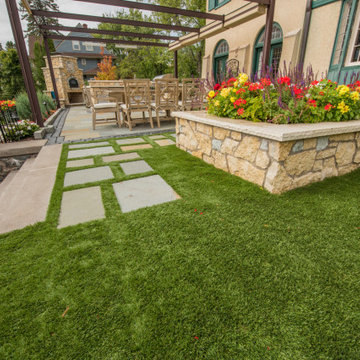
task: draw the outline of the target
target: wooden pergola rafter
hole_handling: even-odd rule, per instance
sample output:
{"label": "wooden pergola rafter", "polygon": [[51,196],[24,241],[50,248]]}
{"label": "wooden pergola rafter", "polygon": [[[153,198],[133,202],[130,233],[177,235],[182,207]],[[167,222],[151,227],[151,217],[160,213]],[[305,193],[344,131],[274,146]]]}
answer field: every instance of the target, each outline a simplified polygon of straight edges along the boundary
{"label": "wooden pergola rafter", "polygon": [[[124,0],[73,0],[83,2],[114,6],[120,8],[127,8],[185,16],[207,20],[211,22],[205,26],[205,30],[202,34],[202,28],[158,23],[89,15],[68,13],[57,11],[48,11],[31,8],[27,0],[21,0],[24,7],[33,18],[44,38],[44,43],[51,77],[58,108],[60,104],[50,52],[47,39],[72,40],[101,43],[110,43],[126,45],[164,47],[174,51],[174,73],[177,78],[177,49],[181,47],[182,37],[166,34],[144,34],[137,31],[118,31],[75,27],[59,25],[47,25],[37,22],[38,17],[47,18],[68,19],[123,25],[189,33],[183,37],[190,39],[190,44],[211,36],[214,32],[219,33],[242,22],[235,17],[245,16],[243,23],[261,15],[266,11],[266,22],[264,48],[264,67],[269,62],[275,3],[275,0],[243,0],[257,5],[239,12],[223,15],[139,2]],[[43,122],[34,84],[17,6],[16,0],[5,0],[20,61],[26,88],[29,98],[32,112],[37,123],[42,126]],[[79,32],[89,34],[103,35],[108,37],[85,38],[80,36],[67,36],[54,33],[61,31]],[[121,37],[134,38],[136,40],[118,39]],[[157,40],[155,41],[142,41],[141,38]],[[172,43],[160,42],[161,40],[172,41]]]}

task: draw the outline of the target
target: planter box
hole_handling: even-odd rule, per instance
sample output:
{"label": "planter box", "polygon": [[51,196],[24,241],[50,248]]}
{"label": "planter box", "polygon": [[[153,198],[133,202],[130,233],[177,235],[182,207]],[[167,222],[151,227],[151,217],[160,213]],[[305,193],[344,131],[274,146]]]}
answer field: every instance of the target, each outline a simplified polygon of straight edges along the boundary
{"label": "planter box", "polygon": [[360,120],[338,123],[298,124],[280,125],[265,123],[254,123],[249,121],[224,118],[209,115],[202,110],[192,112],[172,112],[176,120],[177,147],[188,152],[214,166],[263,187],[272,193],[280,193],[334,176],[343,175],[360,167]]}

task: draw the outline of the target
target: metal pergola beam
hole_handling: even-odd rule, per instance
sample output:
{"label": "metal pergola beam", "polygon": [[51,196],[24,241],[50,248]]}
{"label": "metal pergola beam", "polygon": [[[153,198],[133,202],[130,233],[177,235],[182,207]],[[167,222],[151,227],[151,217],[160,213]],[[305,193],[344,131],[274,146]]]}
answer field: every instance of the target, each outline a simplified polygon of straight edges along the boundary
{"label": "metal pergola beam", "polygon": [[82,41],[86,42],[105,43],[115,44],[132,45],[145,46],[164,47],[168,48],[168,43],[145,42],[141,41],[116,40],[116,39],[94,38],[86,38],[79,36],[68,36],[52,34],[48,34],[48,38],[52,39],[61,40],[67,40]]}
{"label": "metal pergola beam", "polygon": [[38,99],[36,92],[35,84],[32,75],[31,68],[29,60],[23,35],[21,23],[17,6],[16,0],[6,0],[7,11],[9,16],[16,47],[23,76],[26,90],[29,98],[29,101],[34,120],[39,126],[43,126],[43,120]]}
{"label": "metal pergola beam", "polygon": [[247,1],[257,3],[261,5],[265,5],[269,6],[271,1],[272,0],[244,0]]}
{"label": "metal pergola beam", "polygon": [[[130,1],[126,0],[74,0],[79,1],[113,6],[150,11],[156,12],[167,13],[178,15],[182,15],[192,17],[207,19],[222,21],[223,19],[223,15],[208,13],[197,11],[181,9],[172,7],[162,6],[151,4],[139,2]],[[265,0],[258,0],[261,1],[267,1]]]}
{"label": "metal pergola beam", "polygon": [[161,29],[173,31],[194,32],[199,33],[201,29],[184,26],[171,25],[140,21],[131,20],[106,17],[89,15],[77,14],[52,11],[36,10],[32,10],[33,15],[37,16],[41,16],[51,18],[57,18],[78,20],[89,21],[104,23],[120,24],[125,25],[141,27],[145,27]]}
{"label": "metal pergola beam", "polygon": [[83,33],[91,34],[110,35],[117,36],[136,37],[153,39],[166,40],[178,40],[180,37],[173,36],[161,35],[151,34],[132,32],[127,32],[111,30],[94,29],[86,28],[81,28],[68,26],[56,25],[39,25],[40,29],[47,30],[61,31],[65,31]]}

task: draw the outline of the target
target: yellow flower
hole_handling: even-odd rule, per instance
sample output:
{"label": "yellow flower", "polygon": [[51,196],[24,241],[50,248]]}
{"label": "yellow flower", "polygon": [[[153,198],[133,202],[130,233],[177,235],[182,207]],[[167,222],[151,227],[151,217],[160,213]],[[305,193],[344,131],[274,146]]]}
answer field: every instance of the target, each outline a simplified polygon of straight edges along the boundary
{"label": "yellow flower", "polygon": [[209,97],[212,98],[215,96],[215,92],[214,91],[210,91],[208,94]]}
{"label": "yellow flower", "polygon": [[214,103],[215,106],[219,106],[220,104],[220,103],[217,99]]}
{"label": "yellow flower", "polygon": [[360,99],[360,96],[358,92],[356,91],[354,92],[352,92],[350,96],[352,100],[356,101]]}
{"label": "yellow flower", "polygon": [[237,100],[236,99],[235,97],[231,97],[230,99],[231,103],[233,103]]}
{"label": "yellow flower", "polygon": [[239,80],[240,84],[243,84],[248,81],[248,75],[244,73],[241,73],[239,76]]}
{"label": "yellow flower", "polygon": [[339,103],[337,107],[341,112],[343,114],[348,112],[349,110],[349,106],[346,105],[344,101],[343,101]]}
{"label": "yellow flower", "polygon": [[233,88],[232,91],[232,92],[236,93],[237,89]]}
{"label": "yellow flower", "polygon": [[225,98],[230,94],[231,90],[231,88],[224,88],[223,90],[222,88],[220,95]]}
{"label": "yellow flower", "polygon": [[[237,85],[239,84],[238,81],[235,81],[233,85],[235,88],[239,86]],[[235,89],[233,90],[237,91]]]}
{"label": "yellow flower", "polygon": [[348,87],[345,85],[341,85],[337,87],[337,91],[338,91],[340,96],[342,96],[349,92],[350,91],[349,87]]}

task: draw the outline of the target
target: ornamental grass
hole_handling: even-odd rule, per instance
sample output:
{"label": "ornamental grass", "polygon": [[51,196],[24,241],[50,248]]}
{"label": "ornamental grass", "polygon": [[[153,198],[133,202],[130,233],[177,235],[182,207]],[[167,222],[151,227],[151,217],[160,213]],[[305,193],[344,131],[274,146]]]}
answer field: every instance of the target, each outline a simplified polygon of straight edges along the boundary
{"label": "ornamental grass", "polygon": [[314,80],[313,76],[305,76],[295,72],[286,76],[267,76],[250,80],[247,74],[241,72],[237,78],[233,77],[214,86],[207,96],[208,103],[207,112],[216,116],[248,120],[256,122],[266,122],[280,124],[301,123],[336,122],[360,119],[360,80],[347,85],[338,85],[338,83],[325,78],[319,81]]}

